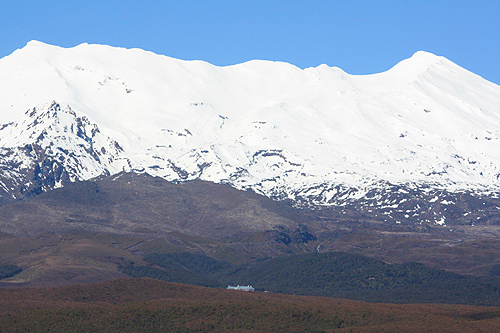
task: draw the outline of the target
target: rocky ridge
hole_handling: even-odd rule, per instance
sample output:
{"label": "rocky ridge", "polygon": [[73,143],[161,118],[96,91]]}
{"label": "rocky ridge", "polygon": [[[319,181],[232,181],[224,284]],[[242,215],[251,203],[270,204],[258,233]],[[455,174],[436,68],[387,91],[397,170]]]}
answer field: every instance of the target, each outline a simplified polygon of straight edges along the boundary
{"label": "rocky ridge", "polygon": [[80,180],[126,171],[143,172],[175,182],[200,179],[231,185],[238,189],[250,190],[304,208],[326,208],[336,210],[340,216],[346,211],[391,224],[426,225],[495,225],[497,220],[500,161],[498,142],[500,135],[500,88],[441,57],[420,51],[384,73],[364,76],[349,75],[340,69],[323,66],[302,70],[288,64],[258,61],[227,67],[218,67],[202,62],[187,62],[141,51],[82,44],[70,50],[31,41],[26,47],[0,60],[0,82],[12,82],[0,92],[1,197],[5,201],[22,199]]}

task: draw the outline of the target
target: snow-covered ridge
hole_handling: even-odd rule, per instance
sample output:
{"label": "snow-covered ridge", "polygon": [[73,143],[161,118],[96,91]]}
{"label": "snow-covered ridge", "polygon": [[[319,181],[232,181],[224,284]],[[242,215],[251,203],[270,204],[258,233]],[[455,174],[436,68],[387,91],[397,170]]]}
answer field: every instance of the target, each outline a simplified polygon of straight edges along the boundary
{"label": "snow-covered ridge", "polygon": [[127,161],[120,158],[123,151],[117,142],[100,133],[99,127],[91,122],[84,116],[80,117],[68,106],[63,109],[54,101],[45,105],[39,109],[35,107],[29,110],[15,122],[11,122],[0,126],[0,149],[1,161],[0,178],[5,181],[15,183],[10,188],[3,184],[3,190],[9,192],[15,197],[21,197],[60,187],[69,182],[117,172],[122,170],[117,168],[120,163],[127,165]]}
{"label": "snow-covered ridge", "polygon": [[[272,197],[321,204],[339,204],[347,199],[358,200],[372,189],[401,184],[424,184],[450,191],[498,191],[500,175],[500,87],[462,68],[443,57],[420,51],[385,72],[371,75],[350,75],[338,68],[323,65],[303,70],[283,62],[255,61],[220,68],[202,61],[184,61],[140,50],[85,44],[66,49],[34,41],[0,61],[0,138],[1,149],[16,149],[31,144],[45,131],[45,139],[36,143],[45,149],[54,145],[73,154],[71,173],[75,179],[87,179],[101,173],[111,173],[126,169],[143,171],[172,180],[199,178],[250,189]],[[27,110],[51,110],[53,102],[59,106],[57,127],[53,116],[49,123]],[[86,119],[85,136],[65,129],[76,119]],[[99,135],[91,136],[93,126],[99,129]]]}

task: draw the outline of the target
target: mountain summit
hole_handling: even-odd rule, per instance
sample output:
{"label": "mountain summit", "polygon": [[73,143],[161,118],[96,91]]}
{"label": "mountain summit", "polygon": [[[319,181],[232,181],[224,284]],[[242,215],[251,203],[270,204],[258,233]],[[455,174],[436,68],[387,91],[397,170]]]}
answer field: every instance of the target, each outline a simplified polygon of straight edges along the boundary
{"label": "mountain summit", "polygon": [[[426,197],[429,203],[447,201],[443,197],[465,192],[475,196],[499,191],[500,163],[500,87],[462,68],[443,57],[420,51],[385,72],[371,75],[350,75],[339,69],[323,65],[302,70],[285,62],[253,61],[226,67],[218,67],[202,61],[183,61],[141,50],[84,44],[68,49],[33,41],[0,61],[0,151],[2,155],[0,181],[3,199],[27,197],[75,181],[118,172],[122,170],[144,172],[170,180],[181,181],[198,178],[254,191],[279,200],[289,200],[297,206],[347,206],[362,202],[362,207],[392,207],[391,213],[378,212],[394,222],[397,208],[404,198],[394,199],[394,192],[407,197],[411,191],[414,201]],[[426,217],[416,214],[416,205],[399,210],[400,216],[413,216],[416,221],[444,224],[445,215]]]}

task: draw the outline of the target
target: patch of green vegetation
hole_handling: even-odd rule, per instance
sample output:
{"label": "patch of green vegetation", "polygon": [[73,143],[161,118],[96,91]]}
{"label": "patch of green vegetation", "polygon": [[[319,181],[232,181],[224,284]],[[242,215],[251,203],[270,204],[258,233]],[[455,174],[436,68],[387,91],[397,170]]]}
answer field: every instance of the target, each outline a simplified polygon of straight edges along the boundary
{"label": "patch of green vegetation", "polygon": [[137,266],[133,264],[124,264],[120,269],[131,277],[149,277],[166,281],[213,287],[222,287],[228,284],[251,285],[256,289],[289,294],[335,297],[375,302],[412,303],[445,303],[487,305],[500,305],[500,278],[492,276],[488,277],[467,276],[430,268],[418,263],[390,264],[359,255],[338,252],[334,253],[295,255],[264,259],[253,263],[235,267],[224,261],[219,261],[204,255],[184,252],[185,253],[154,253],[143,256],[149,266]]}
{"label": "patch of green vegetation", "polygon": [[495,276],[500,276],[500,265],[497,264],[492,266],[489,272],[490,275]]}
{"label": "patch of green vegetation", "polygon": [[363,256],[338,252],[340,253],[309,254],[297,256],[279,257],[258,262],[252,265],[240,267],[228,273],[218,275],[219,279],[228,283],[250,284],[258,290],[265,290],[290,294],[298,294],[337,297],[375,302],[415,303],[422,302],[491,305],[500,305],[500,279],[493,277],[483,277],[467,276],[430,268],[418,263],[395,264],[391,265]]}
{"label": "patch of green vegetation", "polygon": [[216,260],[205,255],[184,252],[182,253],[171,253],[161,254],[155,253],[144,256],[144,260],[164,268],[170,267],[173,265],[179,265],[193,272],[203,275],[208,275],[220,272],[228,269],[232,267],[229,263]]}
{"label": "patch of green vegetation", "polygon": [[16,265],[10,264],[12,265],[0,265],[0,279],[3,279],[11,277],[23,271],[22,270],[22,269]]}
{"label": "patch of green vegetation", "polygon": [[165,281],[182,283],[210,287],[221,287],[221,284],[216,280],[209,277],[205,274],[198,272],[200,271],[205,272],[211,267],[208,263],[214,266],[213,259],[203,256],[198,257],[193,255],[198,261],[185,260],[191,256],[183,256],[184,261],[191,269],[180,264],[169,256],[175,257],[177,254],[153,254],[145,257],[144,259],[152,264],[152,266],[137,266],[132,262],[118,266],[122,271],[128,275],[135,278],[148,277]]}

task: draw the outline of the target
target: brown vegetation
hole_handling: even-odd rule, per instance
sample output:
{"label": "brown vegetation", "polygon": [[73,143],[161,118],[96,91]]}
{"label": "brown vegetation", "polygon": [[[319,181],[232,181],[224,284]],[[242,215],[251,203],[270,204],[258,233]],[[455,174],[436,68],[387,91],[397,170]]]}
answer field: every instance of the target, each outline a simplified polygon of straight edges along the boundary
{"label": "brown vegetation", "polygon": [[0,289],[0,331],[42,331],[46,330],[67,331],[75,330],[84,331],[159,331],[271,331],[286,332],[309,331],[371,332],[386,331],[411,332],[425,331],[432,332],[491,332],[500,330],[500,308],[450,305],[416,304],[409,305],[375,304],[329,298],[296,296],[257,292],[251,293],[191,286],[148,279],[123,279],[94,284],[79,284],[54,288],[22,289]]}
{"label": "brown vegetation", "polygon": [[145,175],[123,173],[79,183],[70,184],[66,187],[45,193],[26,201],[0,206],[0,228],[19,237],[0,232],[0,265],[16,265],[23,269],[22,273],[0,281],[0,285],[35,286],[53,286],[73,283],[96,282],[125,277],[119,265],[134,262],[136,266],[147,265],[142,258],[149,253],[166,253],[185,252],[201,254],[236,265],[271,257],[309,253],[340,251],[364,255],[390,263],[419,262],[433,268],[443,269],[463,274],[488,275],[492,268],[500,267],[500,244],[494,234],[476,233],[456,226],[453,231],[443,227],[418,229],[402,226],[389,227],[372,220],[359,220],[348,214],[341,219],[327,210],[298,210],[251,192],[238,191],[228,186],[196,180],[182,184],[173,184],[161,179]]}

